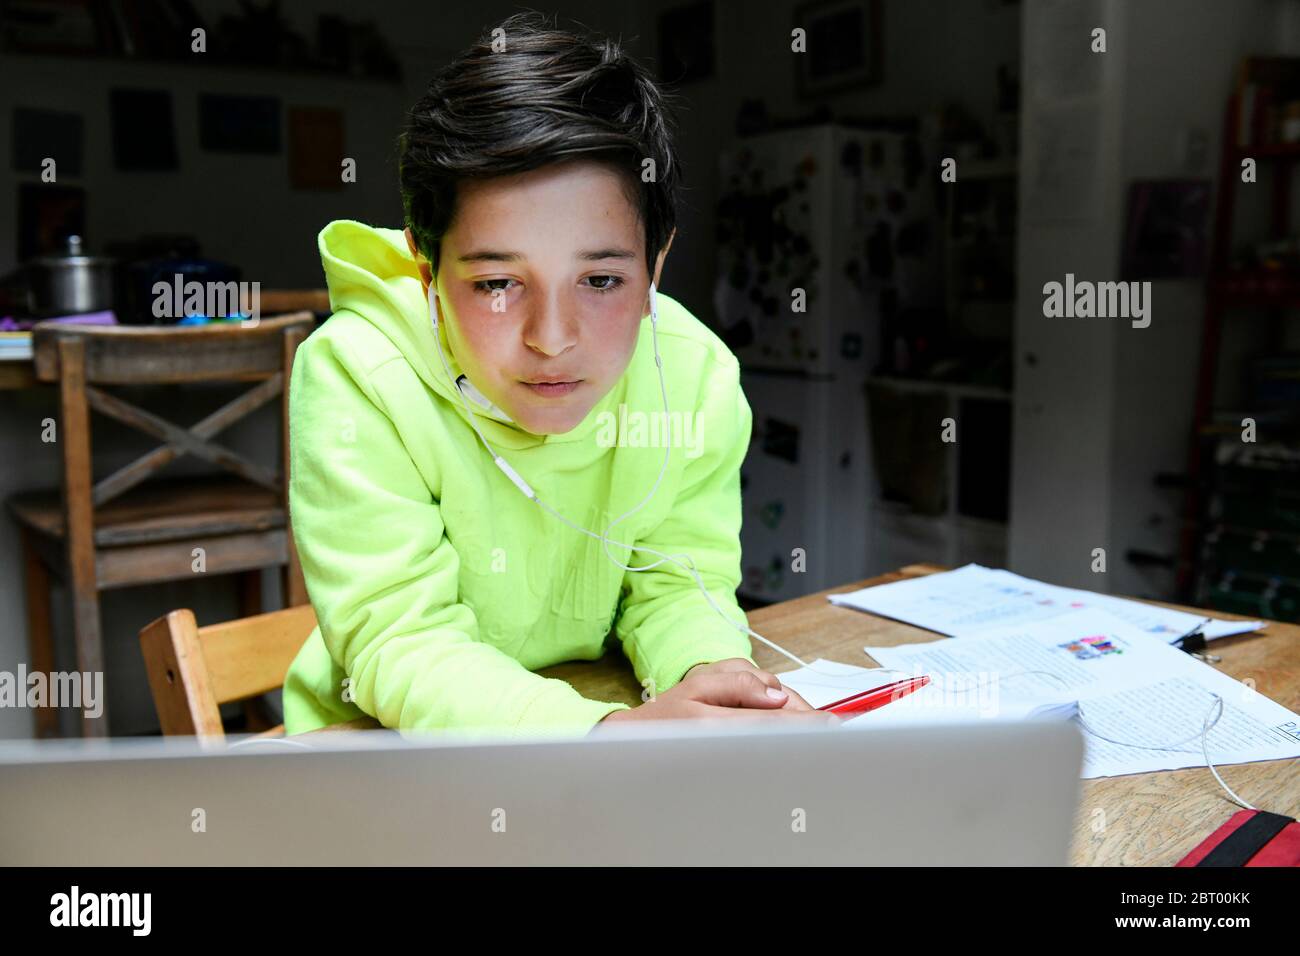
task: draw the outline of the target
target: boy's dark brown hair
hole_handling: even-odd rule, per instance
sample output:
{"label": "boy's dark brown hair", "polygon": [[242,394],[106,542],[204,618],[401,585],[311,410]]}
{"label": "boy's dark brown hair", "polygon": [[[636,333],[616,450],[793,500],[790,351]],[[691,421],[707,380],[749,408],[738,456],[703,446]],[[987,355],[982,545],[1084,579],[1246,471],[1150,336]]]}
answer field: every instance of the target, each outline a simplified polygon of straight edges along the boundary
{"label": "boy's dark brown hair", "polygon": [[[495,26],[433,78],[424,96],[414,105],[399,143],[399,178],[406,222],[419,249],[437,273],[439,242],[452,223],[458,179],[497,177],[578,158],[605,162],[623,175],[629,200],[638,211],[645,235],[647,268],[653,277],[654,261],[675,227],[677,195],[681,175],[666,107],[667,95],[647,72],[610,39],[593,39],[547,25],[546,15],[531,11],[514,15],[499,24],[504,51],[493,52]],[[654,159],[655,181],[642,182],[643,160]]]}

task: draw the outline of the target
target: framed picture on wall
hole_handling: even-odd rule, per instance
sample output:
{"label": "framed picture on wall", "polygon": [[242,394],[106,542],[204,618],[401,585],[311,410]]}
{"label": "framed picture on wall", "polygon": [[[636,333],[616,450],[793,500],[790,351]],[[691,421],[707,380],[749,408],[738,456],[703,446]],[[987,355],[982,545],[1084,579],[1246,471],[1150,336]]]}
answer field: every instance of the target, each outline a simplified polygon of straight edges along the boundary
{"label": "framed picture on wall", "polygon": [[881,56],[882,38],[881,0],[815,0],[796,7],[794,26],[804,30],[806,50],[794,55],[797,91],[802,98],[818,98],[826,94],[852,88],[867,87],[880,83],[882,76]]}

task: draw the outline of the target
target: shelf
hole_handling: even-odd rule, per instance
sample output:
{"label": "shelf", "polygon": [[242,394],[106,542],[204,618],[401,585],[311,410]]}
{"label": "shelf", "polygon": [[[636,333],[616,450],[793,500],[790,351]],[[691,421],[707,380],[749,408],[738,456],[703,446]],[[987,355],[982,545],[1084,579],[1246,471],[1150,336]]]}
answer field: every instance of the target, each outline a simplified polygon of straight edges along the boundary
{"label": "shelf", "polygon": [[1263,159],[1300,160],[1300,143],[1277,143],[1254,146],[1239,146],[1233,147],[1233,154],[1238,159],[1248,158]]}
{"label": "shelf", "polygon": [[867,384],[880,385],[893,388],[900,391],[939,393],[947,394],[960,398],[978,398],[994,400],[1011,400],[1012,390],[998,387],[946,382],[934,380],[888,376],[868,376],[866,380]]}
{"label": "shelf", "polygon": [[1300,276],[1288,273],[1244,272],[1227,274],[1211,278],[1209,285],[1210,295],[1221,300],[1225,305],[1256,305],[1275,308],[1300,308]]}
{"label": "shelf", "polygon": [[956,519],[958,527],[968,531],[980,533],[1003,534],[1007,533],[1009,529],[1009,522],[970,516],[957,512]]}
{"label": "shelf", "polygon": [[957,168],[957,181],[959,185],[962,180],[981,179],[1012,178],[1018,176],[1018,162],[1014,159],[1002,159],[963,161],[958,161]]}
{"label": "shelf", "polygon": [[1015,243],[1016,235],[1008,233],[986,236],[981,238],[965,235],[952,237],[953,246],[958,248],[981,247],[993,244],[1001,244],[1010,245]]}
{"label": "shelf", "polygon": [[914,511],[908,504],[875,496],[872,500],[875,507],[876,517],[888,520],[901,520],[946,527],[953,524],[965,530],[977,532],[1005,533],[1009,527],[1008,522],[978,517],[959,512],[947,511],[937,514],[925,514]]}
{"label": "shelf", "polygon": [[327,66],[313,67],[264,64],[208,56],[160,57],[98,52],[60,54],[0,51],[0,62],[8,68],[20,68],[24,65],[41,65],[66,69],[74,63],[97,66],[113,65],[128,66],[137,65],[144,69],[168,68],[185,72],[217,71],[224,74],[269,75],[320,81],[337,81],[370,86],[399,86],[404,82],[401,77],[374,76],[348,72]]}

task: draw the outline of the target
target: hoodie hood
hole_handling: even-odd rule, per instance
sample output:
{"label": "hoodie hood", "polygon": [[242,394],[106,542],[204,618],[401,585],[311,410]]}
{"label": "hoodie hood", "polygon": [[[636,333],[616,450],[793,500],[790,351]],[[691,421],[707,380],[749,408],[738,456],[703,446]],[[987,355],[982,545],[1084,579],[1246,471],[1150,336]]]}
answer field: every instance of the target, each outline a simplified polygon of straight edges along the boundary
{"label": "hoodie hood", "polygon": [[[582,422],[567,433],[537,436],[492,411],[463,398],[453,382],[463,373],[441,326],[435,331],[414,258],[409,251],[403,230],[369,226],[358,221],[340,220],[329,223],[319,234],[318,244],[328,288],[332,312],[349,311],[362,317],[384,333],[428,387],[441,396],[468,425],[470,413],[491,445],[514,449],[580,440],[589,436],[596,427],[601,412],[614,409],[625,392],[628,371],[644,359],[649,336],[648,323],[643,323],[634,357],[618,383],[597,403]],[[450,381],[437,351],[439,343],[452,374]]]}

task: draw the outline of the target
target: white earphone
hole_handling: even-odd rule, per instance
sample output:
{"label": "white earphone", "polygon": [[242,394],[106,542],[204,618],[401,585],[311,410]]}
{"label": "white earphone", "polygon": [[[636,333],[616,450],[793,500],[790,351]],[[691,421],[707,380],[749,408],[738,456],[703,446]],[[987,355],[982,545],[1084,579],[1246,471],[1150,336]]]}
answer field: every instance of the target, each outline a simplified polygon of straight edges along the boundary
{"label": "white earphone", "polygon": [[462,374],[458,377],[456,384],[463,395],[471,401],[488,411],[502,418],[507,422],[513,422],[509,415],[493,403],[476,388],[466,375]]}
{"label": "white earphone", "polygon": [[[461,374],[454,383],[461,394],[480,407],[501,418],[507,422],[513,422],[509,415],[489,400],[469,379],[467,375]],[[430,312],[436,340],[438,329],[437,311],[433,301],[436,297],[436,291],[431,282],[430,287]],[[441,356],[441,345],[439,341],[438,345]],[[449,378],[451,371],[447,368]],[[445,358],[443,363],[446,368]]]}

